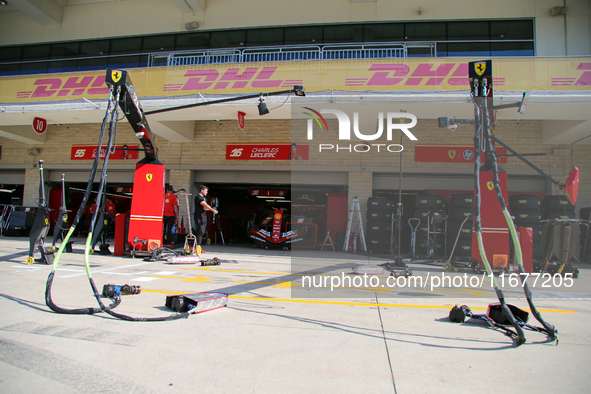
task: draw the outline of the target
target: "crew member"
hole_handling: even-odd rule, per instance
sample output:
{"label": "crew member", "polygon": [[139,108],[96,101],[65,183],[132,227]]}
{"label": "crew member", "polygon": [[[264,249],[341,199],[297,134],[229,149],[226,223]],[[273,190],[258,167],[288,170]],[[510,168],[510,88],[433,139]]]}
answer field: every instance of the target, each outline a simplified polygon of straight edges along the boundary
{"label": "crew member", "polygon": [[208,193],[208,187],[201,185],[199,192],[195,198],[195,209],[194,213],[195,229],[196,233],[195,235],[198,245],[201,245],[203,237],[206,231],[207,217],[206,211],[211,211],[214,215],[219,212],[207,204],[206,197]]}
{"label": "crew member", "polygon": [[172,229],[173,225],[178,225],[179,205],[178,198],[173,193],[173,186],[169,184],[166,188],[166,193],[164,197],[164,209],[163,213],[164,235],[164,243],[170,247],[174,247],[172,240]]}

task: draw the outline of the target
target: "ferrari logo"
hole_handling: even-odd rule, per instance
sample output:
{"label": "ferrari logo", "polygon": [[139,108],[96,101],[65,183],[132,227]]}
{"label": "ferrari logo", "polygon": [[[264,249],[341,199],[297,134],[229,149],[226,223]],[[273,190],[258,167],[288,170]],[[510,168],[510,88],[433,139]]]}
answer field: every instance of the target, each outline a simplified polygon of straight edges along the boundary
{"label": "ferrari logo", "polygon": [[486,62],[478,62],[474,63],[474,69],[477,74],[477,75],[482,76],[486,70]]}
{"label": "ferrari logo", "polygon": [[46,218],[44,221],[45,225],[47,226],[49,223],[48,219]]}
{"label": "ferrari logo", "polygon": [[122,75],[121,71],[116,70],[112,70],[114,71],[111,71],[111,77],[114,83],[116,83],[120,80]]}
{"label": "ferrari logo", "polygon": [[494,186],[494,183],[492,181],[488,181],[490,182],[487,182],[487,186],[488,190],[493,190]]}
{"label": "ferrari logo", "polygon": [[456,156],[456,150],[448,150],[448,155],[451,160],[453,160]]}
{"label": "ferrari logo", "polygon": [[153,177],[153,174],[146,174],[146,179],[149,183],[152,179]]}

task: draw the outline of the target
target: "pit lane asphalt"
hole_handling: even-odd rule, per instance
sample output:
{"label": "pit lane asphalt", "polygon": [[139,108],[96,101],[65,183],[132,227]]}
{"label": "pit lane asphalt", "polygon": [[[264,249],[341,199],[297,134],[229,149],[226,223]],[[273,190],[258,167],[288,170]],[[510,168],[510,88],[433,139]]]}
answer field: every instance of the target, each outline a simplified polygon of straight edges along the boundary
{"label": "pit lane asphalt", "polygon": [[[210,244],[201,258],[219,257],[221,266],[172,265],[157,261],[93,254],[90,258],[91,273],[100,293],[103,283],[141,285],[141,294],[124,296],[117,312],[139,317],[167,316],[173,312],[164,307],[166,295],[206,292],[229,293],[228,306],[171,322],[127,322],[105,315],[71,315],[54,313],[45,304],[45,284],[52,267],[44,264],[25,265],[29,244],[28,238],[0,237],[0,391],[8,393],[89,392],[161,393],[214,392],[234,393],[309,392],[449,393],[472,391],[525,390],[543,393],[589,391],[587,366],[591,360],[591,341],[588,324],[591,320],[591,267],[580,263],[581,275],[569,286],[532,287],[535,304],[545,319],[559,329],[559,346],[541,333],[526,331],[527,343],[515,349],[512,339],[475,321],[453,324],[447,318],[451,306],[465,303],[477,313],[484,313],[488,304],[497,300],[487,277],[482,287],[468,286],[425,287],[419,288],[385,286],[389,272],[379,275],[379,286],[340,286],[337,290],[301,288],[301,272],[323,276],[352,276],[352,266],[386,263],[391,258],[312,250],[281,251]],[[76,239],[73,253],[62,253],[52,290],[53,302],[64,308],[97,307],[85,271],[82,248],[84,240]],[[409,264],[414,276],[482,277],[470,271],[444,272],[440,267],[421,264]],[[524,309],[528,309],[522,290],[507,283],[504,289],[508,301]]]}

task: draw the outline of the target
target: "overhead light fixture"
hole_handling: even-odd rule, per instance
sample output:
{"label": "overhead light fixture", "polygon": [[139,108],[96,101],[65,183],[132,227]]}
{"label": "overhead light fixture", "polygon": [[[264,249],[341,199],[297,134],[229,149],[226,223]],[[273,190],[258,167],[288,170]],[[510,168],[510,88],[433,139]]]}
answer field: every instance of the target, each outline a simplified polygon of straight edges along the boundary
{"label": "overhead light fixture", "polygon": [[259,99],[258,109],[259,113],[260,117],[269,113],[269,109],[268,109],[266,104],[263,100],[263,96],[261,95]]}
{"label": "overhead light fixture", "polygon": [[[259,198],[265,199],[266,198],[270,198],[270,196],[264,196],[258,195],[254,197]],[[271,198],[278,199],[285,199],[285,197],[279,196],[274,196]]]}
{"label": "overhead light fixture", "polygon": [[568,11],[568,7],[564,6],[562,7],[556,7],[552,9],[551,10],[550,14],[551,16],[555,16],[566,15]]}
{"label": "overhead light fixture", "polygon": [[298,96],[306,96],[306,92],[304,86],[300,85],[295,85],[293,90],[295,95]]}
{"label": "overhead light fixture", "polygon": [[40,152],[41,151],[37,148],[34,148],[29,150],[28,149],[27,154],[31,156],[35,156],[39,154]]}
{"label": "overhead light fixture", "polygon": [[186,30],[196,30],[198,27],[198,23],[195,21],[187,23],[184,25]]}

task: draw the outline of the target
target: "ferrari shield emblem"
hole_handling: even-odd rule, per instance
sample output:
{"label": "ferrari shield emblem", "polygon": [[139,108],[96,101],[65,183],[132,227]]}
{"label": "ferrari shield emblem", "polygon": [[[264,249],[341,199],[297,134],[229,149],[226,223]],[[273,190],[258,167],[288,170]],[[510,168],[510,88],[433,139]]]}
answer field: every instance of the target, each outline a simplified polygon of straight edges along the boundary
{"label": "ferrari shield emblem", "polygon": [[153,174],[146,174],[146,179],[149,183],[152,179],[153,177]]}
{"label": "ferrari shield emblem", "polygon": [[475,63],[474,64],[474,71],[475,71],[477,75],[481,76],[485,73],[486,69],[486,62],[477,62]]}
{"label": "ferrari shield emblem", "polygon": [[487,182],[487,186],[488,190],[493,190],[494,186],[494,183],[492,181],[488,181],[490,182]]}
{"label": "ferrari shield emblem", "polygon": [[456,150],[448,150],[448,155],[451,160],[453,160],[456,156]]}
{"label": "ferrari shield emblem", "polygon": [[117,83],[121,79],[122,73],[121,71],[116,70],[112,70],[111,73],[111,78],[114,83]]}

